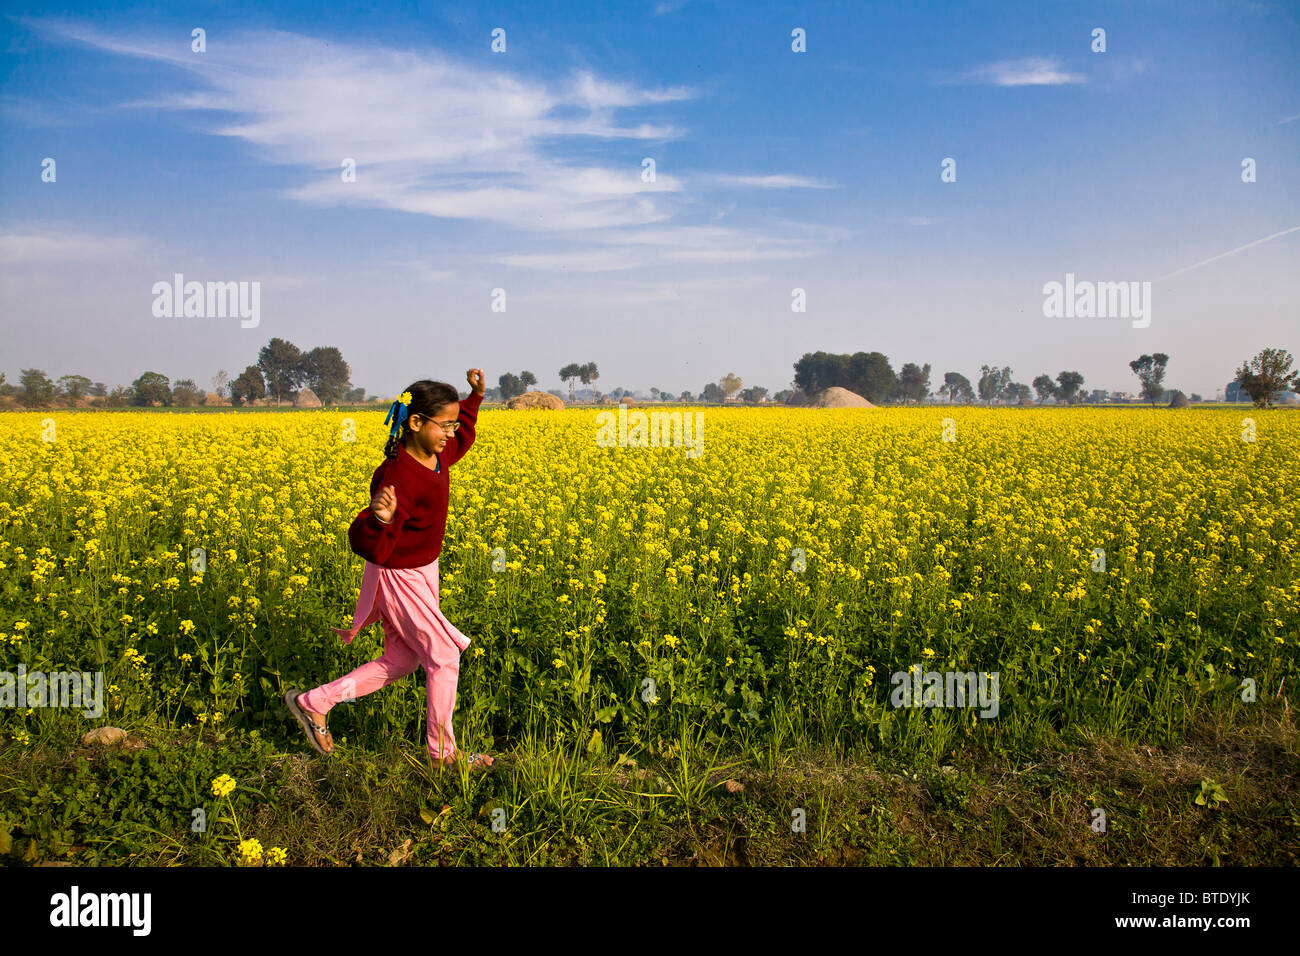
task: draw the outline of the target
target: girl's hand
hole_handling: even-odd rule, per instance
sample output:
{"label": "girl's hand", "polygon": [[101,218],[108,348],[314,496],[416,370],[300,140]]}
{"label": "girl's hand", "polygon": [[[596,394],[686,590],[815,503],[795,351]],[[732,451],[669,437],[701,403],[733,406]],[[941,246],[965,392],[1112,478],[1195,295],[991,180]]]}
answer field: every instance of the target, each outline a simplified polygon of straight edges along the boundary
{"label": "girl's hand", "polygon": [[479,395],[483,395],[485,391],[485,377],[482,369],[472,369],[467,370],[467,380],[472,390]]}
{"label": "girl's hand", "polygon": [[384,523],[390,523],[396,510],[397,502],[394,486],[384,486],[373,498],[371,504],[371,510],[378,520]]}

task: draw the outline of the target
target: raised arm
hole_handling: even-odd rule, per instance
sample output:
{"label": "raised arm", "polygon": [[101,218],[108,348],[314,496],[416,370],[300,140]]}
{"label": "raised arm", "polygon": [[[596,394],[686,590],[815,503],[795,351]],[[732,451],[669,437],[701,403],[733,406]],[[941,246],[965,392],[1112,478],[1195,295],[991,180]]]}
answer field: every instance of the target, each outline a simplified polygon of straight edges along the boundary
{"label": "raised arm", "polygon": [[469,396],[459,402],[459,412],[458,419],[460,426],[448,441],[441,458],[444,464],[450,466],[464,456],[474,441],[477,415],[484,393],[484,377],[481,369],[470,369],[466,375],[472,389]]}

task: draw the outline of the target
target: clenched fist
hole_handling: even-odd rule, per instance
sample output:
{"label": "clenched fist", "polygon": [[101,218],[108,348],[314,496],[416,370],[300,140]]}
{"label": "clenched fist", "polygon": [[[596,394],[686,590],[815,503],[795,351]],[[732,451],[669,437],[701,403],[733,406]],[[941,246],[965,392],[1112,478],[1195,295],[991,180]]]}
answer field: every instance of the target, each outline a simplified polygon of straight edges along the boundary
{"label": "clenched fist", "polygon": [[482,369],[471,368],[467,372],[467,381],[474,392],[482,396],[485,391],[485,378]]}
{"label": "clenched fist", "polygon": [[386,524],[391,523],[397,504],[397,500],[394,487],[390,485],[382,488],[373,498],[371,504],[371,510],[378,520]]}

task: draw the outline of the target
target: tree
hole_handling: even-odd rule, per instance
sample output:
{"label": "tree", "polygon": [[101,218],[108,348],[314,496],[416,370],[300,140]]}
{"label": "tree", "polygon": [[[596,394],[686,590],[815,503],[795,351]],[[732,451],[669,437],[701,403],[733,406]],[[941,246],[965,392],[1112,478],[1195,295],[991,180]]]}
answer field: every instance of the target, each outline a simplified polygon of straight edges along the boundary
{"label": "tree", "polygon": [[596,363],[590,362],[580,367],[579,372],[579,378],[584,385],[590,385],[600,378]]}
{"label": "tree", "polygon": [[88,390],[88,395],[99,397],[106,397],[108,393],[107,386],[101,382],[95,382]]}
{"label": "tree", "polygon": [[1032,383],[1033,389],[1037,392],[1038,400],[1040,404],[1049,398],[1057,398],[1057,386],[1051,377],[1046,374],[1041,374],[1034,379]]}
{"label": "tree", "polygon": [[306,384],[317,396],[323,405],[334,405],[338,403],[349,383],[350,375],[350,367],[344,360],[340,350],[335,347],[317,347],[302,355],[298,378],[300,384]]}
{"label": "tree", "polygon": [[897,379],[887,356],[877,352],[857,352],[852,355],[818,352],[805,354],[795,365],[795,384],[804,394],[813,395],[832,387],[843,387],[876,403],[884,402],[896,392]]}
{"label": "tree", "polygon": [[124,407],[134,402],[134,396],[131,387],[115,386],[107,396],[105,404],[110,407]]}
{"label": "tree", "polygon": [[1265,348],[1248,362],[1244,362],[1236,376],[1240,389],[1248,394],[1257,407],[1271,408],[1274,393],[1288,390],[1295,384],[1300,384],[1300,372],[1290,370],[1293,360],[1291,352],[1280,349]]}
{"label": "tree", "polygon": [[229,380],[229,375],[224,369],[218,371],[211,379],[214,393],[220,397],[226,397]]}
{"label": "tree", "polygon": [[1057,394],[1064,402],[1072,404],[1076,401],[1076,397],[1084,381],[1084,377],[1076,371],[1063,371],[1057,375]]}
{"label": "tree", "polygon": [[1013,383],[1008,384],[1007,393],[1008,400],[1013,400],[1020,405],[1029,405],[1032,398],[1030,386],[1022,383]]}
{"label": "tree", "polygon": [[204,397],[204,393],[199,390],[195,382],[189,379],[178,380],[172,387],[171,394],[171,404],[183,407],[189,407],[199,405]]}
{"label": "tree", "polygon": [[977,386],[980,399],[986,402],[991,402],[1004,394],[1011,380],[1011,369],[1007,366],[999,370],[996,366],[982,365],[980,378]]}
{"label": "tree", "polygon": [[1088,399],[1089,402],[1095,404],[1101,404],[1109,401],[1109,391],[1102,389],[1093,389]]}
{"label": "tree", "polygon": [[691,391],[683,391],[680,397],[680,401],[684,403],[689,403],[694,400]]}
{"label": "tree", "polygon": [[61,391],[70,399],[75,401],[87,394],[93,383],[86,377],[79,375],[64,375],[58,381],[58,385]]}
{"label": "tree", "polygon": [[964,401],[971,401],[974,395],[971,384],[965,376],[956,372],[946,372],[944,379],[944,384],[939,391],[946,392],[950,403],[960,398]]}
{"label": "tree", "polygon": [[303,371],[303,357],[301,351],[291,343],[283,339],[274,338],[260,350],[257,364],[265,379],[267,390],[275,396],[277,403],[286,398],[292,399],[299,387]]}
{"label": "tree", "polygon": [[874,403],[881,403],[887,400],[897,391],[897,378],[887,356],[879,352],[858,352],[849,356],[848,367],[850,381],[848,385],[843,386]]}
{"label": "tree", "polygon": [[525,370],[521,372],[519,377],[521,382],[525,389],[531,389],[535,384],[536,386],[538,380],[532,372]]}
{"label": "tree", "polygon": [[656,401],[660,399],[660,391],[657,387],[653,387],[650,389],[652,398]]}
{"label": "tree", "polygon": [[362,387],[355,387],[347,390],[344,394],[343,401],[349,404],[361,404],[366,401],[365,394],[365,389]]}
{"label": "tree", "polygon": [[230,397],[233,405],[239,406],[247,402],[264,397],[266,393],[265,383],[261,369],[254,364],[246,367],[243,373],[230,384]]}
{"label": "tree", "polygon": [[516,396],[523,394],[525,390],[520,377],[508,372],[503,374],[499,377],[498,384],[501,400],[507,401]]}
{"label": "tree", "polygon": [[904,364],[897,377],[897,393],[903,398],[904,402],[912,401],[919,403],[929,395],[931,366],[928,362],[922,368],[913,363]]}
{"label": "tree", "polygon": [[709,403],[721,403],[725,398],[725,394],[718,384],[712,382],[705,385],[702,391],[702,401]]}
{"label": "tree", "polygon": [[145,372],[132,384],[133,400],[134,405],[148,407],[154,404],[167,405],[171,404],[171,390],[168,378],[160,373],[152,372]]}
{"label": "tree", "polygon": [[732,396],[742,388],[744,381],[733,373],[729,372],[723,378],[719,380],[718,384],[723,394],[723,400],[726,401],[730,400]]}
{"label": "tree", "polygon": [[759,404],[765,399],[767,392],[766,387],[756,386],[745,388],[741,393],[742,401],[747,404]]}
{"label": "tree", "polygon": [[1156,353],[1152,355],[1143,355],[1129,363],[1131,369],[1138,377],[1141,384],[1140,396],[1151,401],[1152,405],[1160,398],[1164,391],[1163,380],[1169,356],[1163,353]]}
{"label": "tree", "polygon": [[55,394],[55,385],[44,371],[37,369],[23,369],[20,373],[20,381],[22,388],[22,404],[28,407],[43,407],[49,405]]}
{"label": "tree", "polygon": [[582,374],[583,366],[576,363],[570,363],[559,370],[558,374],[560,379],[568,383],[569,389],[569,399],[572,404],[574,398],[574,380],[580,378]]}

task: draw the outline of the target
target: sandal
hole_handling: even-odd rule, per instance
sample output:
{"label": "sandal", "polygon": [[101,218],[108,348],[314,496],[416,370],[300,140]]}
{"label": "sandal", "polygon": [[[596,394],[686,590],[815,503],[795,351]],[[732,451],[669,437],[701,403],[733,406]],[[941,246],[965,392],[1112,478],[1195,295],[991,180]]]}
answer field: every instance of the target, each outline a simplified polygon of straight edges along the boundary
{"label": "sandal", "polygon": [[324,749],[318,739],[326,740],[332,745],[332,737],[327,727],[322,727],[316,724],[297,703],[297,698],[303,693],[292,687],[286,693],[284,699],[287,707],[292,715],[296,717],[301,724],[311,746],[321,755],[328,756],[330,752]]}

